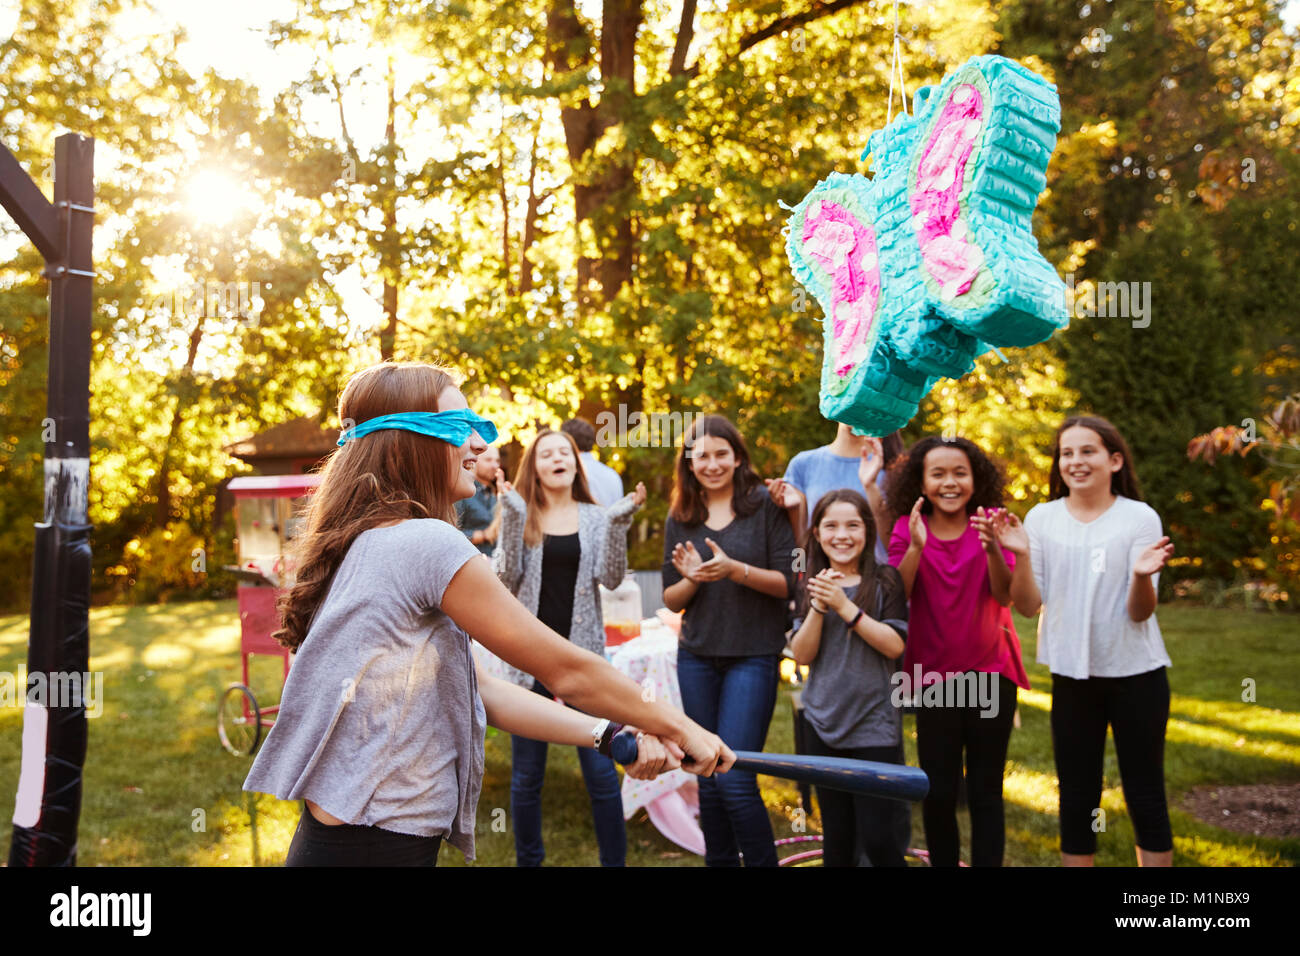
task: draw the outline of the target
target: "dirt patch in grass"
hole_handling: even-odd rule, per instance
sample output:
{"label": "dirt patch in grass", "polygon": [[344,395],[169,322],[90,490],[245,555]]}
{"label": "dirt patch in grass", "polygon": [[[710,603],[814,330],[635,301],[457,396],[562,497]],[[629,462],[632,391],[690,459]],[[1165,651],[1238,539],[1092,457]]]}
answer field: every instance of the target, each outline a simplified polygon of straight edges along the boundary
{"label": "dirt patch in grass", "polygon": [[1199,787],[1188,793],[1182,802],[1183,809],[1205,822],[1231,831],[1269,837],[1300,837],[1300,783]]}

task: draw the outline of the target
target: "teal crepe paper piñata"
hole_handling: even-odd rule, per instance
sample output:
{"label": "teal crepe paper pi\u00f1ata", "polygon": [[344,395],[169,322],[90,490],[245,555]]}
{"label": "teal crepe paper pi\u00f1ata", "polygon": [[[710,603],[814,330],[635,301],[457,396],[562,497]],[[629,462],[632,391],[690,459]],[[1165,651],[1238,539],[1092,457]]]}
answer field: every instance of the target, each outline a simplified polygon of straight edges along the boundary
{"label": "teal crepe paper pi\u00f1ata", "polygon": [[938,86],[917,90],[913,116],[901,115],[868,139],[875,177],[832,173],[796,205],[788,221],[787,253],[795,278],[816,297],[824,312],[824,354],[820,393],[821,414],[868,434],[886,434],[908,423],[937,379],[967,375],[976,357],[995,347],[1022,347],[1043,341],[1068,323],[1064,285],[1040,252],[1032,232],[1032,217],[1061,124],[1056,87],[1023,66],[1000,56],[978,56],[962,65]]}

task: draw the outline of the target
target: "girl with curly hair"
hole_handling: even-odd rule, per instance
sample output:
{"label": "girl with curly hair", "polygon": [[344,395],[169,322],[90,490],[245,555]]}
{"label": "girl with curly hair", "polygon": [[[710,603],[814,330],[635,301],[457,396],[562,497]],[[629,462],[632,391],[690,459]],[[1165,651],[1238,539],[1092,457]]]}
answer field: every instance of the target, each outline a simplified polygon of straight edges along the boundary
{"label": "girl with curly hair", "polygon": [[1029,687],[1009,606],[1014,554],[991,539],[986,543],[973,519],[1001,510],[1004,482],[1000,468],[976,445],[965,438],[929,437],[917,442],[891,472],[886,501],[897,516],[889,546],[889,561],[898,568],[910,600],[909,630],[901,686],[911,690],[916,705],[918,758],[931,783],[921,810],[932,866],[958,866],[959,842],[956,808],[964,761],[971,829],[971,861],[974,866],[1001,866],[1004,849],[1003,775],[1019,687]]}

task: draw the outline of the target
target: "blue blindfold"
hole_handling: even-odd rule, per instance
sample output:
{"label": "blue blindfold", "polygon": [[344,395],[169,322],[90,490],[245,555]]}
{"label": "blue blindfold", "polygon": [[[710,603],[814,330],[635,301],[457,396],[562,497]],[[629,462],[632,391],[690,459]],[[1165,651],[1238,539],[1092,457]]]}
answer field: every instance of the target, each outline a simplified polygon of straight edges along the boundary
{"label": "blue blindfold", "polygon": [[392,429],[406,430],[445,441],[457,447],[464,445],[469,439],[472,432],[477,432],[486,443],[491,444],[497,440],[498,430],[492,422],[477,415],[468,409],[454,409],[435,413],[425,412],[408,412],[379,416],[343,430],[336,445],[343,446],[348,440],[358,438],[379,430]]}

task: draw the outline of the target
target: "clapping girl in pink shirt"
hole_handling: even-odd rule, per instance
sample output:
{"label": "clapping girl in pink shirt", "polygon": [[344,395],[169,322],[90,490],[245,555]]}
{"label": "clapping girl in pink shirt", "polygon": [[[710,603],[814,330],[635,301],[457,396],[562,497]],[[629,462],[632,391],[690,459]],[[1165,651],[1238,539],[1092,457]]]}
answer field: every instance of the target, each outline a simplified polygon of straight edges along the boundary
{"label": "clapping girl in pink shirt", "polygon": [[923,803],[923,821],[932,865],[956,866],[960,855],[956,806],[964,759],[970,816],[973,866],[1001,866],[1005,840],[1002,788],[1006,754],[1016,706],[1017,687],[1029,687],[1009,607],[1014,554],[993,542],[983,543],[972,516],[1001,507],[1004,481],[1000,468],[977,446],[967,439],[928,437],[917,443],[891,470],[886,500],[897,517],[889,547],[889,561],[898,568],[910,598],[909,633],[904,661],[903,689],[910,689],[917,707],[918,762],[930,778],[930,791]]}

